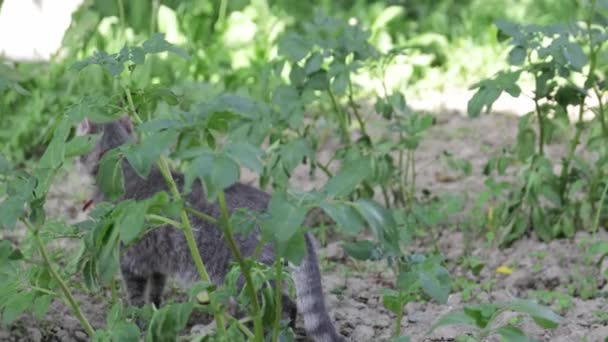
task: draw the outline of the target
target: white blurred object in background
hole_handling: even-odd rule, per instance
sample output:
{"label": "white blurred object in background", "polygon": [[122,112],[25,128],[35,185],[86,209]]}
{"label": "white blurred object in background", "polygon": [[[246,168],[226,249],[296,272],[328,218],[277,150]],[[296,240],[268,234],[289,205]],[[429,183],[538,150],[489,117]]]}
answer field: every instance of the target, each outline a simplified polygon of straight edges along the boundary
{"label": "white blurred object in background", "polygon": [[65,32],[70,25],[72,13],[79,7],[83,0],[4,0],[0,12],[0,56],[13,60],[21,60],[36,61],[49,60],[54,53],[59,49]]}

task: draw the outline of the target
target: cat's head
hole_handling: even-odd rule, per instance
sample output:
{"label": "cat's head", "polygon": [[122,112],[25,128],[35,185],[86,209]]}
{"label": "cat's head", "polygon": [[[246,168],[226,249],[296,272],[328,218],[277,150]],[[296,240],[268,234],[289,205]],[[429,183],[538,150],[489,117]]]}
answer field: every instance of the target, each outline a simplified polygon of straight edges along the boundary
{"label": "cat's head", "polygon": [[89,172],[95,174],[98,168],[101,159],[105,153],[134,139],[133,125],[128,116],[125,116],[117,120],[105,123],[95,123],[85,118],[79,125],[77,129],[77,135],[96,134],[101,134],[93,148],[88,154],[81,156],[80,161]]}

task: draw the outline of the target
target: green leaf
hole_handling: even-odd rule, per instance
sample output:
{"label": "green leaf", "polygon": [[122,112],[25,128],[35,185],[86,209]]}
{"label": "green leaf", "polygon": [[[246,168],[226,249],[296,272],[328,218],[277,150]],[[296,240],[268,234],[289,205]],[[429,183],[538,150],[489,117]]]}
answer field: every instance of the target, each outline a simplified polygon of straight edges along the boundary
{"label": "green leaf", "polygon": [[240,171],[239,167],[235,161],[227,155],[223,154],[216,155],[209,151],[203,151],[191,164],[186,173],[185,178],[185,188],[187,192],[190,191],[191,185],[194,179],[198,178],[202,180],[205,186],[206,191],[206,195],[209,200],[214,201],[219,193],[236,182],[240,177]]}
{"label": "green leaf", "polygon": [[526,57],[527,57],[525,48],[521,46],[516,46],[509,52],[508,61],[510,65],[518,66],[521,65],[525,62]]}
{"label": "green leaf", "polygon": [[532,301],[528,300],[517,300],[508,304],[508,308],[514,311],[519,312],[525,313],[529,314],[538,325],[544,328],[552,329],[556,327],[562,322],[563,318],[548,308],[540,305]]}
{"label": "green leaf", "polygon": [[475,320],[476,326],[483,329],[487,327],[496,312],[499,308],[495,305],[490,303],[483,303],[476,305],[468,305],[464,307],[464,312]]}
{"label": "green leaf", "polygon": [[17,221],[24,213],[24,207],[25,201],[21,198],[16,196],[12,196],[0,202],[0,227],[7,229],[13,229],[15,226]]}
{"label": "green leaf", "polygon": [[38,296],[34,301],[32,309],[32,312],[35,318],[40,319],[41,319],[46,315],[53,300],[53,296],[47,295],[41,295],[43,296]]}
{"label": "green leaf", "polygon": [[297,90],[294,86],[288,85],[280,85],[273,91],[272,98],[272,103],[278,105],[282,111],[290,112],[293,111],[294,105],[297,107],[301,107],[301,103],[299,95]]}
{"label": "green leaf", "polygon": [[46,150],[41,158],[39,162],[39,167],[47,169],[54,169],[58,167],[63,163],[65,156],[65,152],[66,146],[65,142],[67,138],[70,131],[71,125],[67,117],[64,117],[59,124],[54,132],[53,137]]}
{"label": "green leaf", "polygon": [[344,203],[336,202],[337,203],[323,202],[320,206],[328,216],[329,215],[333,221],[335,221],[340,228],[344,231],[350,234],[354,235],[358,233],[362,230],[364,223],[362,218],[360,214],[348,203]]}
{"label": "green leaf", "polygon": [[410,294],[420,288],[420,284],[419,279],[418,272],[414,270],[414,271],[405,272],[401,272],[398,276],[397,282],[397,286],[398,290],[402,293]]}
{"label": "green leaf", "polygon": [[260,160],[260,158],[263,153],[259,148],[249,143],[244,142],[240,143],[232,143],[226,146],[225,150],[226,154],[234,159],[238,162],[252,171],[260,174],[263,170],[263,166]]}
{"label": "green leaf", "polygon": [[24,256],[20,249],[16,248],[14,249],[13,249],[11,253],[8,257],[8,260],[12,260],[10,261],[16,260],[20,260],[24,258]]}
{"label": "green leaf", "polygon": [[20,315],[31,307],[34,301],[35,297],[35,293],[31,291],[26,292],[22,292],[14,294],[4,305],[2,316],[2,322],[5,324],[9,324],[15,320]]}
{"label": "green leaf", "polygon": [[195,179],[199,178],[204,185],[204,177],[210,174],[211,167],[215,159],[215,154],[207,149],[203,149],[197,157],[192,161],[187,169],[186,169],[184,177],[184,191],[188,194],[191,190],[192,185]]}
{"label": "green leaf", "polygon": [[527,160],[530,157],[535,154],[536,138],[536,134],[532,129],[528,128],[528,129],[519,130],[517,138],[516,148],[518,159],[523,162]]}
{"label": "green leaf", "polygon": [[209,113],[212,114],[208,120],[208,125],[210,129],[214,124],[213,119],[225,121],[228,120],[232,120],[238,117],[231,117],[226,114],[229,113],[248,119],[255,120],[259,119],[263,115],[267,114],[268,108],[263,104],[249,97],[245,96],[227,93],[222,93],[207,104]]}
{"label": "green leaf", "polygon": [[306,215],[308,210],[306,207],[294,205],[288,201],[286,194],[282,192],[274,192],[270,201],[268,211],[270,217],[263,222],[262,227],[264,233],[280,242],[284,242],[288,241],[302,224]]}
{"label": "green leaf", "polygon": [[146,53],[142,47],[134,47],[132,48],[131,49],[131,59],[133,63],[140,65],[144,64],[145,60]]}
{"label": "green leaf", "polygon": [[332,84],[332,89],[335,95],[342,95],[346,93],[346,90],[348,86],[350,78],[350,76],[348,72],[339,72],[333,80],[331,86]]}
{"label": "green leaf", "polygon": [[178,98],[175,93],[168,88],[162,87],[152,87],[151,92],[152,96],[161,98],[162,99],[168,104],[174,106],[179,104]]}
{"label": "green leaf", "polygon": [[292,32],[287,32],[280,40],[278,46],[278,52],[279,54],[287,57],[291,62],[295,63],[301,60],[308,54],[312,47],[308,41],[302,36]]}
{"label": "green leaf", "polygon": [[497,20],[495,23],[498,29],[498,40],[503,41],[510,37],[515,38],[521,36],[520,26],[514,23],[509,22],[504,20]]}
{"label": "green leaf", "polygon": [[161,131],[152,134],[143,139],[141,143],[129,146],[124,152],[129,163],[142,178],[146,178],[150,172],[152,166],[169,146],[173,144],[177,138],[177,132],[173,131]]}
{"label": "green leaf", "polygon": [[526,336],[522,330],[514,326],[509,325],[500,327],[495,331],[501,336],[508,342],[533,342],[537,340],[530,338]]}
{"label": "green leaf", "polygon": [[346,252],[347,254],[356,259],[361,260],[374,260],[374,252],[376,247],[371,241],[365,240],[362,240],[351,243],[343,243],[342,247]]}
{"label": "green leaf", "polygon": [[112,341],[139,341],[140,337],[140,333],[139,329],[135,323],[129,322],[119,322],[114,326],[112,327],[111,332]]}
{"label": "green leaf", "polygon": [[421,287],[426,294],[436,301],[442,304],[446,304],[451,289],[451,285],[449,279],[449,273],[442,267],[436,265],[433,269],[427,270],[419,271],[418,275]]}
{"label": "green leaf", "polygon": [[144,228],[145,217],[148,207],[147,201],[138,202],[132,201],[121,202],[120,215],[116,220],[120,234],[121,241],[125,243],[129,243],[139,236],[139,235]]}
{"label": "green leaf", "polygon": [[124,179],[122,167],[122,159],[118,150],[111,150],[104,155],[101,160],[98,173],[96,179],[98,185],[109,201],[113,201],[121,197],[124,193]]}
{"label": "green leaf", "polygon": [[286,171],[290,172],[301,163],[305,157],[311,158],[314,154],[307,140],[303,138],[300,138],[290,141],[282,146],[280,150],[280,154],[282,163]]}
{"label": "green leaf", "polygon": [[137,126],[137,131],[144,133],[151,133],[158,132],[163,130],[179,128],[183,128],[183,123],[178,120],[172,119],[164,119],[158,118],[160,119],[154,119],[143,123]]}
{"label": "green leaf", "polygon": [[100,135],[86,135],[82,136],[77,136],[72,139],[66,144],[65,151],[65,157],[68,158],[76,156],[84,155],[90,152],[94,146],[96,142],[100,137]]}
{"label": "green leaf", "polygon": [[391,5],[393,6],[388,6],[381,11],[376,17],[372,25],[373,31],[377,31],[385,27],[390,22],[400,16],[405,12],[405,8],[401,6],[395,5]]}
{"label": "green leaf", "polygon": [[584,91],[575,86],[570,85],[566,85],[561,87],[556,91],[555,98],[559,105],[565,108],[569,105],[579,105],[586,95]]}
{"label": "green leaf", "polygon": [[307,75],[308,74],[309,75],[321,69],[323,58],[319,52],[314,52],[313,54],[309,56],[305,63],[304,69]]}
{"label": "green leaf", "polygon": [[408,336],[401,336],[397,337],[393,337],[389,342],[411,342],[411,338]]}
{"label": "green leaf", "polygon": [[1,239],[0,240],[0,262],[1,260],[3,264],[12,252],[12,244],[9,240]]}
{"label": "green leaf", "polygon": [[324,190],[329,196],[346,196],[353,192],[358,184],[369,178],[373,175],[373,169],[370,161],[367,157],[358,159],[347,161],[345,163],[340,169],[325,185]]}
{"label": "green leaf", "polygon": [[5,174],[7,174],[11,169],[11,165],[9,161],[3,156],[5,155],[0,154],[0,175]]}
{"label": "green leaf", "polygon": [[440,317],[437,322],[432,325],[428,333],[432,332],[438,328],[446,326],[459,325],[465,325],[477,328],[480,328],[476,324],[475,319],[464,313],[456,312],[451,312],[453,313],[448,313]]}
{"label": "green leaf", "polygon": [[576,43],[570,42],[563,45],[562,50],[563,55],[571,66],[576,70],[579,71],[587,64],[587,58],[581,46]]}
{"label": "green leaf", "polygon": [[215,200],[219,192],[222,191],[238,181],[240,177],[240,170],[236,162],[226,155],[217,155],[215,158],[211,167],[209,175],[202,177],[204,178],[207,192],[207,197],[211,200]]}
{"label": "green leaf", "polygon": [[191,301],[186,303],[170,304],[162,306],[159,310],[155,311],[148,328],[145,340],[148,342],[157,341],[176,341],[178,335],[185,327],[194,305]]}
{"label": "green leaf", "polygon": [[382,301],[384,306],[389,310],[395,314],[400,311],[404,303],[398,292],[388,289],[384,289],[382,295]]}
{"label": "green leaf", "polygon": [[284,243],[277,246],[277,254],[295,265],[299,265],[304,257],[306,256],[307,252],[306,241],[305,243],[304,235],[299,233],[295,233],[289,240]]}
{"label": "green leaf", "polygon": [[606,241],[597,241],[590,246],[588,252],[591,255],[595,255],[599,254],[602,255],[608,255],[608,242]]}
{"label": "green leaf", "polygon": [[329,89],[329,82],[327,74],[328,73],[324,70],[318,70],[318,71],[310,75],[308,81],[306,85],[307,88],[314,90],[319,90],[323,91]]}
{"label": "green leaf", "polygon": [[96,273],[103,282],[107,283],[112,279],[119,268],[119,232],[116,226],[110,221],[106,221],[101,224],[98,236],[94,246],[96,249],[96,260],[95,265],[97,268]]}
{"label": "green leaf", "polygon": [[95,51],[92,57],[87,58],[81,61],[77,61],[71,65],[71,69],[79,71],[90,65],[98,65],[100,66],[111,75],[115,77],[119,75],[123,72],[124,68],[124,64],[125,60],[119,60],[119,54],[113,54],[111,55],[104,51]]}
{"label": "green leaf", "polygon": [[354,208],[358,211],[371,227],[376,239],[382,241],[385,246],[395,251],[399,251],[399,237],[394,219],[391,212],[374,201],[366,199],[360,199],[353,204]]}
{"label": "green leaf", "polygon": [[303,84],[306,79],[306,74],[305,70],[301,67],[299,65],[295,64],[296,65],[293,65],[291,70],[289,74],[289,79],[291,83],[291,86],[295,87],[299,87],[303,85]]}
{"label": "green leaf", "polygon": [[143,52],[149,53],[172,52],[185,59],[188,60],[190,57],[184,50],[168,42],[164,38],[164,34],[160,33],[155,33],[147,40],[142,44]]}
{"label": "green leaf", "polygon": [[97,269],[96,264],[94,260],[88,260],[84,263],[83,270],[83,274],[84,282],[86,286],[89,291],[96,291],[99,289],[99,285],[97,277]]}
{"label": "green leaf", "polygon": [[467,108],[468,115],[471,117],[477,117],[481,112],[484,106],[490,106],[497,100],[502,91],[494,87],[481,86],[478,90],[470,100],[468,101]]}

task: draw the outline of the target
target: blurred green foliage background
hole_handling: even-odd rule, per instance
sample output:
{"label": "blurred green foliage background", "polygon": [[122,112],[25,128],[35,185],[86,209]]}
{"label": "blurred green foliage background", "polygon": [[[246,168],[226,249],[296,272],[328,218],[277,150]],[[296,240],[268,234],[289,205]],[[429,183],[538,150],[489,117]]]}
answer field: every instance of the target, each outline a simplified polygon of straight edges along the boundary
{"label": "blurred green foliage background", "polygon": [[[267,98],[270,83],[269,62],[276,57],[280,37],[290,31],[298,32],[322,14],[353,24],[359,24],[371,33],[371,43],[382,52],[397,50],[407,52],[391,61],[389,77],[384,81],[392,88],[400,88],[407,95],[426,90],[440,90],[446,87],[468,88],[471,83],[504,67],[506,48],[497,42],[494,21],[500,18],[523,23],[547,24],[568,21],[582,11],[577,0],[528,0],[512,1],[506,0],[352,1],[230,0],[216,1],[136,0],[128,1],[86,0],[73,16],[71,25],[64,37],[63,45],[50,63],[34,63],[6,61],[0,64],[0,152],[15,162],[25,161],[40,154],[56,122],[57,115],[83,96],[100,96],[113,82],[100,68],[90,68],[80,73],[69,69],[72,63],[98,51],[117,51],[126,44],[140,43],[155,32],[165,32],[167,40],[184,48],[193,58],[187,61],[171,55],[163,56],[163,63],[150,62],[136,71],[135,79],[142,85],[155,84],[174,84],[172,91],[185,96],[196,94],[202,98],[227,90],[263,99]],[[357,96],[364,97],[379,87],[363,75],[357,81],[365,91]]]}

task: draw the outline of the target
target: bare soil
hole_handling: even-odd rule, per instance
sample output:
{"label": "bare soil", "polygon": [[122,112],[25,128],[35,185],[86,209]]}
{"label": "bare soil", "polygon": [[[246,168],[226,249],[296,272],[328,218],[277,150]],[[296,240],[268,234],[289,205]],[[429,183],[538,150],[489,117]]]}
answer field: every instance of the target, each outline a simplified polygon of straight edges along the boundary
{"label": "bare soil", "polygon": [[[597,260],[588,260],[584,253],[589,244],[598,239],[608,239],[607,231],[601,231],[596,237],[582,231],[574,238],[543,243],[532,235],[503,250],[488,245],[481,236],[466,242],[464,235],[457,229],[458,217],[440,233],[438,245],[446,260],[452,279],[465,278],[479,285],[471,291],[454,291],[445,305],[424,301],[408,303],[401,325],[403,333],[410,336],[412,341],[452,341],[459,336],[470,332],[470,328],[457,326],[441,328],[428,335],[429,327],[443,314],[462,309],[465,304],[484,302],[508,302],[515,298],[531,298],[535,290],[546,290],[574,294],[571,303],[564,308],[553,307],[564,317],[563,323],[555,330],[544,330],[537,327],[530,318],[524,317],[520,325],[528,335],[540,341],[578,341],[601,342],[608,337],[607,319],[600,316],[608,313],[607,286],[599,268],[605,271],[608,265],[594,266]],[[482,169],[489,156],[515,141],[517,125],[517,117],[505,115],[494,115],[471,119],[454,114],[445,114],[437,116],[437,124],[429,133],[416,156],[419,187],[438,193],[467,193],[473,195],[483,189]],[[345,256],[338,242],[331,242],[320,251],[324,285],[328,305],[340,331],[352,341],[387,341],[394,330],[395,316],[382,306],[381,289],[393,287],[395,277],[384,263],[354,262]],[[64,304],[56,301],[45,318],[35,319],[30,315],[24,315],[8,327],[0,327],[0,341],[88,341],[86,335]],[[66,174],[49,197],[46,210],[53,216],[62,216],[71,221],[80,221],[87,215],[80,210],[88,195],[90,180],[75,168]],[[94,294],[78,293],[78,299],[94,327],[101,327],[105,323],[109,293]],[[472,162],[473,172],[470,176],[454,175],[438,158],[445,150],[457,157]],[[474,275],[458,261],[465,251],[486,263],[479,275]],[[600,295],[590,299],[579,298],[575,289],[583,286],[589,276],[599,285]],[[304,188],[315,187],[324,182],[322,176],[312,181],[302,169],[294,177],[296,184]],[[424,251],[434,243],[420,238],[412,246],[412,250]],[[515,270],[509,275],[497,273],[496,269],[504,264]],[[497,322],[504,323],[513,319],[516,314],[505,313]],[[548,147],[548,153],[558,155],[563,147],[557,145]],[[498,337],[492,335],[487,341],[499,341]]]}

